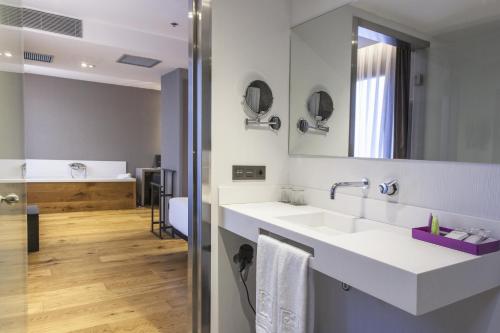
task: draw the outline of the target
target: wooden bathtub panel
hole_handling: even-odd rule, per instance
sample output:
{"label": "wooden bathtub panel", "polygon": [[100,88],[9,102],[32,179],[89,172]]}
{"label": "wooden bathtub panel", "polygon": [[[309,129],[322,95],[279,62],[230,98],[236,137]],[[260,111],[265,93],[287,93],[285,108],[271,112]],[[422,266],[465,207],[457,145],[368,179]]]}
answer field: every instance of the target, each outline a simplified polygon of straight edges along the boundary
{"label": "wooden bathtub panel", "polygon": [[106,200],[129,199],[133,198],[135,194],[130,191],[134,188],[127,184],[119,184],[127,186],[118,186],[109,188],[103,187],[104,188],[98,187],[83,188],[81,187],[72,189],[56,187],[51,191],[44,190],[40,191],[37,187],[36,189],[28,188],[29,194],[29,200],[36,202],[50,202],[73,201],[91,201]]}
{"label": "wooden bathtub panel", "polygon": [[133,185],[135,188],[135,182],[28,182],[28,186],[33,186],[39,192],[54,192],[54,187],[59,187],[60,190],[65,191],[78,191],[83,189],[91,191],[97,188],[101,190],[115,190],[121,186],[126,187]]}
{"label": "wooden bathtub panel", "polygon": [[135,182],[55,182],[51,183],[27,183],[27,190],[28,204],[38,204],[41,213],[75,212],[80,211],[91,211],[117,209],[132,209],[136,207],[136,186]]}

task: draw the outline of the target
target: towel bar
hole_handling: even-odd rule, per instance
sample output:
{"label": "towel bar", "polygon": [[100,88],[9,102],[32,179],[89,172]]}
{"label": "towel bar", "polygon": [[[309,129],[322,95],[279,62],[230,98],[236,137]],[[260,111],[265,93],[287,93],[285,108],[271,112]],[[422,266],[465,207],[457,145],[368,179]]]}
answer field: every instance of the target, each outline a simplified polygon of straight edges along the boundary
{"label": "towel bar", "polygon": [[[311,254],[311,258],[309,260],[309,268],[315,270],[315,265],[314,248],[295,241],[283,236],[276,234],[264,229],[259,228],[259,235],[264,235],[275,239],[301,249]],[[340,281],[341,286],[344,291],[350,291],[351,287],[350,285],[342,281]]]}
{"label": "towel bar", "polygon": [[315,259],[314,258],[314,248],[295,241],[280,235],[276,234],[264,229],[260,228],[259,229],[259,233],[260,235],[264,235],[275,239],[282,242],[298,248],[311,254],[311,260]]}

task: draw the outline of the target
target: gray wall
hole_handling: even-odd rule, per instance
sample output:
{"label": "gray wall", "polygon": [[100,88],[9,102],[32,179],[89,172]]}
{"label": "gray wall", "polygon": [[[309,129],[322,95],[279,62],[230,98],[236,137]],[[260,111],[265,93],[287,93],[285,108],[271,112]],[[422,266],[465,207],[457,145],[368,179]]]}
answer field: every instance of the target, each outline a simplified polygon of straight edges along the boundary
{"label": "gray wall", "polygon": [[23,97],[22,74],[6,72],[0,72],[0,159],[24,159],[23,123]]}
{"label": "gray wall", "polygon": [[187,170],[188,166],[187,163],[188,115],[188,103],[187,69],[177,69],[162,76],[161,85],[162,89],[161,100],[161,143],[162,167],[177,171],[174,182],[174,196],[187,196]]}
{"label": "gray wall", "polygon": [[128,171],[134,173],[136,167],[152,167],[154,155],[160,153],[160,92],[152,90],[51,77],[27,74],[24,80],[25,132],[27,158],[40,159],[120,160],[127,161]]}

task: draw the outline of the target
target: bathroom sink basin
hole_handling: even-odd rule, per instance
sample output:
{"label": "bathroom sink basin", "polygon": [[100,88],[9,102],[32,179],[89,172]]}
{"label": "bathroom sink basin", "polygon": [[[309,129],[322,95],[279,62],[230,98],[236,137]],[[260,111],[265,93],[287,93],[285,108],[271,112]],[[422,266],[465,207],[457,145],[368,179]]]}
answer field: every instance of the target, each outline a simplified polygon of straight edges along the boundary
{"label": "bathroom sink basin", "polygon": [[281,220],[310,230],[314,230],[323,234],[334,236],[349,233],[353,233],[371,230],[382,230],[400,233],[408,233],[407,229],[402,228],[379,222],[363,219],[348,215],[338,213],[323,211],[324,212],[306,213],[277,217]]}
{"label": "bathroom sink basin", "polygon": [[324,234],[331,235],[337,235],[356,232],[356,218],[353,216],[328,212],[317,212],[313,213],[308,213],[278,217],[278,219],[291,223],[297,226],[315,230]]}

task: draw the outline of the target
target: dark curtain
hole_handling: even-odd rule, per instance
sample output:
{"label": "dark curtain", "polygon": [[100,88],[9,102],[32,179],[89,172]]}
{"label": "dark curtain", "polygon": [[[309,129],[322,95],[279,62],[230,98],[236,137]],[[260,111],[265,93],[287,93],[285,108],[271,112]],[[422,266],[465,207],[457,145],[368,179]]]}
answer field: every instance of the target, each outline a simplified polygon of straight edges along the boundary
{"label": "dark curtain", "polygon": [[394,126],[394,158],[399,159],[405,159],[409,158],[409,151],[410,145],[409,141],[410,119],[410,86],[411,64],[411,48],[409,44],[402,42],[398,42],[396,54],[396,69],[395,92],[395,103]]}

